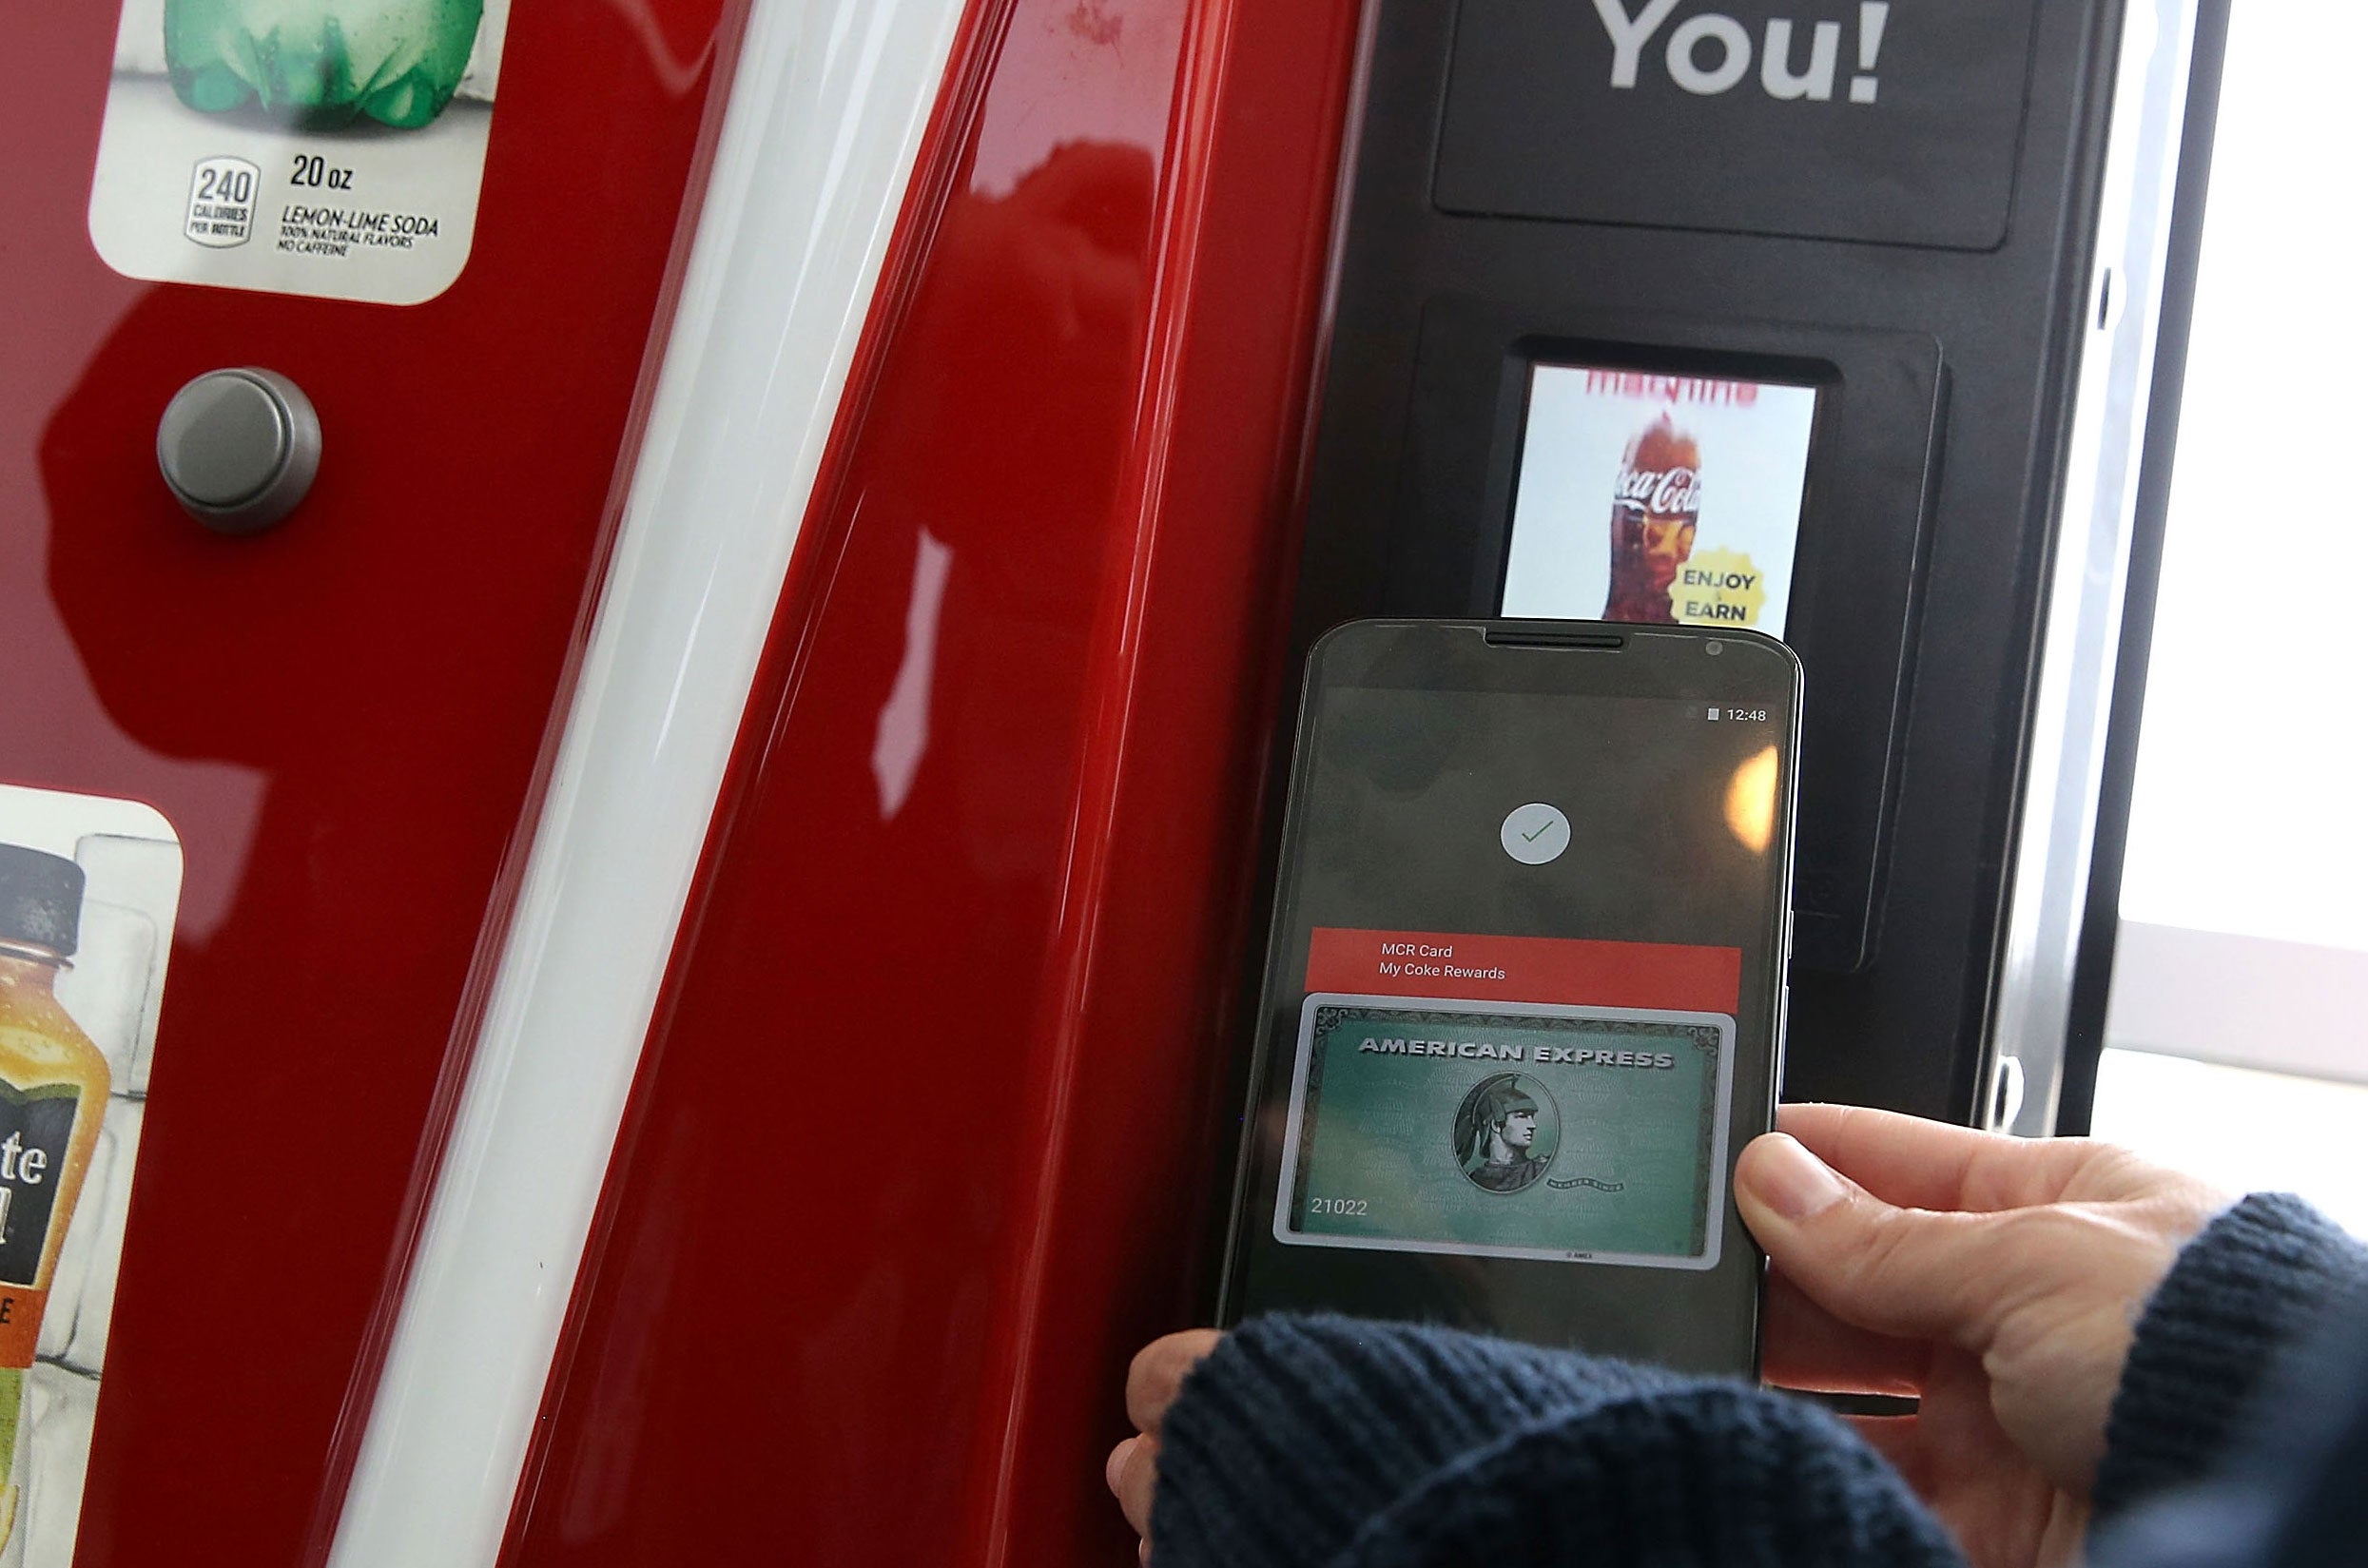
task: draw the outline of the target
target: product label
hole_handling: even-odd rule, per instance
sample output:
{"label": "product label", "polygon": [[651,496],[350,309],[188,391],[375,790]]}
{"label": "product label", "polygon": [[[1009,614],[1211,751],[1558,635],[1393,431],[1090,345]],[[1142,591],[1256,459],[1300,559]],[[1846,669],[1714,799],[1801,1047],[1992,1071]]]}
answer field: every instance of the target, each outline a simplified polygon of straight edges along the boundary
{"label": "product label", "polygon": [[[134,801],[0,784],[0,907],[25,932],[27,910],[41,911],[40,933],[73,932],[70,963],[0,955],[11,983],[0,987],[0,1568],[73,1568],[84,1490],[143,1128],[150,1112],[149,1077],[179,903],[183,859],[177,834],[155,808]],[[223,162],[193,190],[184,186],[174,223],[236,225],[235,210],[254,197],[247,170]],[[134,1415],[142,1408],[138,1385],[128,1390]]]}
{"label": "product label", "polygon": [[471,247],[509,0],[125,0],[88,213],[92,243],[108,265],[132,278],[398,304],[423,302],[458,278]]}
{"label": "product label", "polygon": [[80,1098],[77,1086],[63,1084],[22,1090],[0,1079],[0,1285],[30,1287],[37,1281]]}

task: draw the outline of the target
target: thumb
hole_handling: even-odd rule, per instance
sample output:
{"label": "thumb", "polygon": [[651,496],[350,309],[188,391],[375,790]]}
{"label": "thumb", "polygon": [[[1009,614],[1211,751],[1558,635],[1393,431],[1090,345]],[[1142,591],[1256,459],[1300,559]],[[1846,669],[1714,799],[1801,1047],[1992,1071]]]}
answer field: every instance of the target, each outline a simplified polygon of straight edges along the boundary
{"label": "thumb", "polygon": [[1831,1315],[1858,1327],[1895,1337],[1946,1340],[1977,1350],[1987,1343],[2000,1306],[1999,1279],[2008,1265],[2006,1214],[1941,1211],[1892,1206],[1842,1176],[1790,1135],[1773,1132],[1754,1140],[1737,1162],[1735,1191],[1741,1216],[1778,1271]]}

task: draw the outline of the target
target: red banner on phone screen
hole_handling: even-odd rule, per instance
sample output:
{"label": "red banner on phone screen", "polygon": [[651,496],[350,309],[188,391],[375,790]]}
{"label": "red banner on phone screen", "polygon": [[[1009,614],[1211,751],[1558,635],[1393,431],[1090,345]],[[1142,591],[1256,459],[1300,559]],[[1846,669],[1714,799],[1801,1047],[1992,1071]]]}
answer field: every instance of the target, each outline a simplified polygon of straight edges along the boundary
{"label": "red banner on phone screen", "polygon": [[1730,947],[1317,927],[1312,933],[1307,984],[1309,992],[1479,999],[1734,1014],[1738,1002],[1741,950]]}

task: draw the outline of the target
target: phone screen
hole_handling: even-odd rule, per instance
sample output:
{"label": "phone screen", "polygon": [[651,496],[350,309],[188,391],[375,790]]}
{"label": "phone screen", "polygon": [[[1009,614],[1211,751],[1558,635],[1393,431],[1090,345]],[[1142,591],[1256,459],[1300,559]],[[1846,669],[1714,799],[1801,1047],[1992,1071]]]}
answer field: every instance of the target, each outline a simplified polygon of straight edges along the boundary
{"label": "phone screen", "polygon": [[1733,1157],[1771,1115],[1781,995],[1796,666],[1762,637],[1617,629],[1617,646],[1491,644],[1484,625],[1365,623],[1318,645],[1301,724],[1261,1013],[1263,1030],[1226,1293],[1229,1315],[1287,1307],[1429,1318],[1688,1367],[1746,1371],[1754,1359],[1759,1262],[1727,1198]]}

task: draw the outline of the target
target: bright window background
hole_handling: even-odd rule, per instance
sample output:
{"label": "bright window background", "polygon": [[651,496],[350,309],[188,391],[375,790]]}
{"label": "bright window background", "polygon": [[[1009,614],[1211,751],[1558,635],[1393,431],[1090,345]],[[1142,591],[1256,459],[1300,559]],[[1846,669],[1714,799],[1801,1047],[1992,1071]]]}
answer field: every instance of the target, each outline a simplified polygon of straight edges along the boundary
{"label": "bright window background", "polygon": [[2363,1131],[2368,1131],[2368,1086],[2262,1072],[2130,1050],[2107,1049],[2100,1067],[2092,1133],[2211,1182],[2234,1196],[2249,1191],[2297,1191],[2355,1233],[2368,1239],[2368,1183],[2361,1178]]}
{"label": "bright window background", "polygon": [[2308,1036],[2318,1078],[2247,1070],[2242,1020],[2209,1043],[2128,1036],[2129,988],[2146,986],[2151,1014],[2180,1016],[2178,988],[2227,980],[2215,965],[2117,965],[2115,1009],[2097,1093],[2095,1131],[2236,1187],[2297,1189],[2368,1233],[2368,1007],[2350,975],[2368,980],[2368,671],[2358,650],[2368,595],[2368,308],[2349,210],[2368,156],[2368,128],[2350,75],[2368,52],[2368,9],[2341,0],[2235,6],[2222,86],[2121,905],[2125,921],[2315,946],[2329,987],[2265,1011],[2259,1034],[2265,1046]]}

